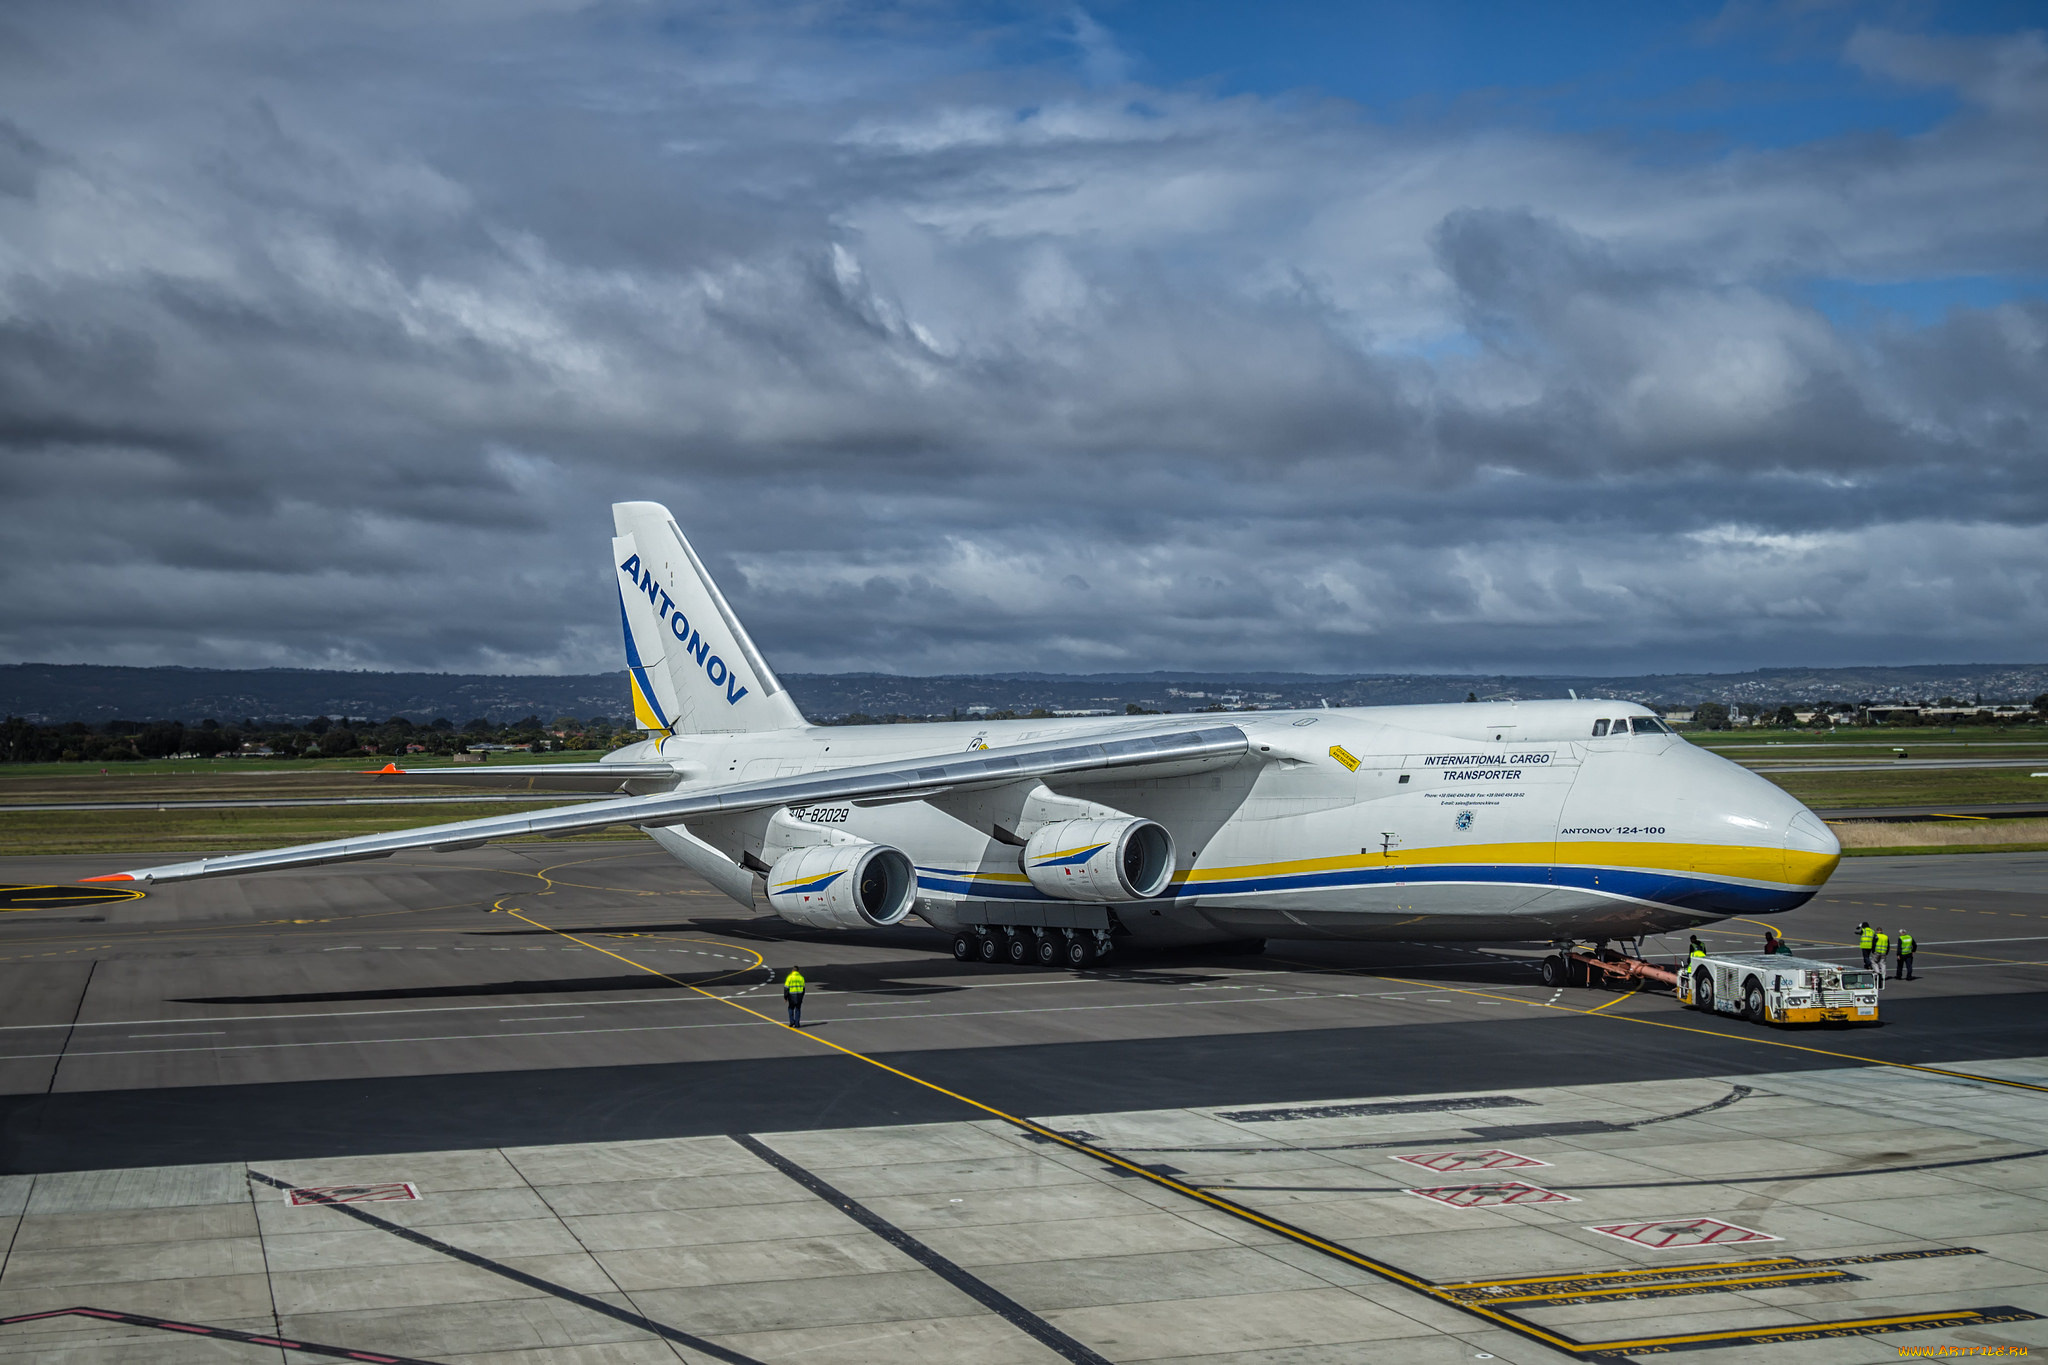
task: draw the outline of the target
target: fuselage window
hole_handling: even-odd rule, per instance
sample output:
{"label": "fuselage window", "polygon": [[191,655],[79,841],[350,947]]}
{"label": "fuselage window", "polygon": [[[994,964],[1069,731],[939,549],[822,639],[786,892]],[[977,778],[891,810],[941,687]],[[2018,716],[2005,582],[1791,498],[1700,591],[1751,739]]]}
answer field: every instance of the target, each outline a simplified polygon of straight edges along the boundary
{"label": "fuselage window", "polygon": [[1599,719],[1594,722],[1592,733],[1593,737],[1603,737],[1608,734],[1610,721],[1606,719]]}

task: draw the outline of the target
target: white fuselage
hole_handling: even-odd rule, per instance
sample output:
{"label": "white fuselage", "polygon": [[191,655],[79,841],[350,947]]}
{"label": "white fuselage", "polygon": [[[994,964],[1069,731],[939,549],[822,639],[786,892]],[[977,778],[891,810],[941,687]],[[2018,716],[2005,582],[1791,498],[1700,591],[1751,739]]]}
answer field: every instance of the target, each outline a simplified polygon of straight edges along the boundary
{"label": "white fuselage", "polygon": [[[1190,776],[1118,781],[1106,775],[1053,784],[1056,792],[1157,822],[1172,832],[1178,863],[1170,889],[1155,899],[1112,904],[1115,919],[1135,940],[1167,943],[1250,937],[1445,940],[1627,938],[1803,905],[1829,877],[1840,855],[1831,831],[1796,800],[1764,779],[1668,733],[1593,737],[1594,721],[1651,714],[1634,703],[1543,701],[1233,713],[1225,719],[1249,736],[1253,749],[1229,767]],[[1120,717],[796,729],[646,740],[607,757],[624,762],[670,761],[683,779],[675,791],[809,774],[879,762],[1066,739],[1132,723]],[[883,804],[824,803],[791,812],[797,819],[904,850],[918,869],[917,914],[940,928],[955,928],[967,906],[1048,900],[1021,873],[1016,847],[920,799]]]}

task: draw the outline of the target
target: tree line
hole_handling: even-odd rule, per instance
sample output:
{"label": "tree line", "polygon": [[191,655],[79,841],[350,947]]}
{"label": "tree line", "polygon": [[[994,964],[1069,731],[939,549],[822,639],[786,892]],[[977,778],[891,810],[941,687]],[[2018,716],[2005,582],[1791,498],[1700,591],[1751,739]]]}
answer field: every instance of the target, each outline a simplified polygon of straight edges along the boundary
{"label": "tree line", "polygon": [[534,715],[502,724],[478,717],[459,726],[445,716],[421,723],[397,715],[380,722],[368,719],[316,717],[299,724],[248,719],[224,722],[212,717],[190,725],[177,721],[38,724],[13,715],[0,722],[0,762],[125,762],[186,756],[205,758],[243,756],[285,759],[375,757],[401,761],[409,757],[451,757],[485,745],[528,747],[532,752],[605,751],[642,738],[631,722],[607,717],[558,717],[546,723]]}

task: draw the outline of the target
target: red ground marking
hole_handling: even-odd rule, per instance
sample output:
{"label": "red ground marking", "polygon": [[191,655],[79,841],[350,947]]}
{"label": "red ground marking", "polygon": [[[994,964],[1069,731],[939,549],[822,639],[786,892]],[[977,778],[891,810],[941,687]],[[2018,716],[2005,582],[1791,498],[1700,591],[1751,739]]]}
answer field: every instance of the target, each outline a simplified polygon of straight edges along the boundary
{"label": "red ground marking", "polygon": [[1776,1236],[1709,1218],[1660,1220],[1595,1226],[1588,1229],[1653,1249],[1674,1249],[1781,1240]]}
{"label": "red ground marking", "polygon": [[1551,1163],[1525,1157],[1502,1149],[1486,1149],[1477,1151],[1427,1153],[1400,1155],[1395,1159],[1441,1172],[1459,1172],[1468,1170],[1524,1168],[1547,1166]]}
{"label": "red ground marking", "polygon": [[147,1315],[99,1309],[85,1306],[74,1307],[0,1317],[0,1327],[64,1316],[77,1316],[122,1323],[143,1328],[177,1332],[231,1342],[283,1347],[310,1354],[342,1359],[371,1362],[375,1365],[436,1365],[436,1362],[371,1353],[311,1342],[290,1341],[249,1333],[236,1329],[193,1324]]}
{"label": "red ground marking", "polygon": [[288,1203],[293,1206],[306,1206],[330,1204],[416,1200],[421,1198],[417,1187],[409,1182],[293,1188],[287,1192]]}
{"label": "red ground marking", "polygon": [[1515,1204],[1532,1204],[1548,1202],[1576,1202],[1574,1197],[1520,1182],[1497,1183],[1410,1189],[1407,1193],[1462,1208],[1487,1207]]}

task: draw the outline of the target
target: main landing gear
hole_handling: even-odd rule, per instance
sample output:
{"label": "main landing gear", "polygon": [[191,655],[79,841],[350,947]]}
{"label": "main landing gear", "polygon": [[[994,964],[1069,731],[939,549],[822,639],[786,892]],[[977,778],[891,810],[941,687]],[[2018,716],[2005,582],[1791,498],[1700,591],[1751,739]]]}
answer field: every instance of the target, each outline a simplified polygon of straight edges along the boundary
{"label": "main landing gear", "polygon": [[1089,967],[1112,950],[1112,938],[1107,930],[1070,929],[1008,926],[977,926],[956,932],[952,941],[952,953],[957,961],[1003,962],[1052,968],[1062,964],[1075,969]]}

